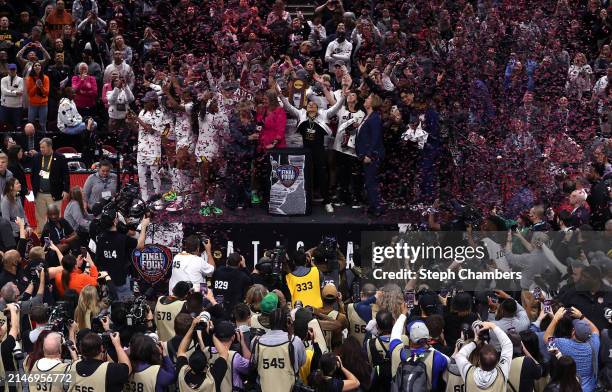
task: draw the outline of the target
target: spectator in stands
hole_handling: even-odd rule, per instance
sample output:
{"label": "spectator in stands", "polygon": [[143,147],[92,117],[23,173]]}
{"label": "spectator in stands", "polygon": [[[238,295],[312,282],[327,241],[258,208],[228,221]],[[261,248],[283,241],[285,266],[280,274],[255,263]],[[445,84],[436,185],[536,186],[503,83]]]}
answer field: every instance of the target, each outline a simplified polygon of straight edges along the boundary
{"label": "spectator in stands", "polygon": [[80,186],[74,186],[71,190],[69,195],[68,202],[64,211],[64,217],[76,232],[83,231],[87,231],[90,223],[93,218],[93,215],[89,214],[86,209],[84,204],[82,191]]}
{"label": "spectator in stands", "polygon": [[0,81],[1,87],[0,121],[9,124],[11,130],[16,131],[20,129],[22,113],[23,113],[23,105],[24,83],[23,78],[17,75],[17,68],[16,64],[12,63],[8,65],[8,76],[3,77]]}
{"label": "spectator in stands", "polygon": [[26,79],[26,84],[28,95],[29,106],[28,107],[28,121],[32,122],[37,119],[42,132],[46,132],[48,108],[48,99],[50,88],[50,84],[49,77],[44,73],[41,62],[37,61],[33,63],[31,74]]}
{"label": "spectator in stands", "polygon": [[77,68],[79,74],[72,77],[72,88],[74,92],[74,100],[81,116],[93,116],[98,94],[98,88],[95,77],[89,75],[89,66],[83,62],[78,64]]}
{"label": "spectator in stands", "polygon": [[134,96],[125,80],[117,74],[116,78],[111,78],[110,87],[103,98],[105,98],[108,104],[109,127],[109,131],[114,133],[125,126],[125,122],[130,104],[135,100]]}
{"label": "spectator in stands", "polygon": [[19,145],[14,145],[9,148],[7,154],[8,162],[7,169],[12,173],[13,177],[20,181],[21,186],[21,190],[19,196],[23,204],[25,200],[25,197],[29,192],[27,185],[25,172],[24,168],[22,164],[24,157],[24,153],[23,148]]}
{"label": "spectator in stands", "polygon": [[4,195],[4,191],[7,181],[13,177],[13,173],[8,169],[8,157],[5,153],[0,153],[0,190]]}
{"label": "spectator in stands", "polygon": [[0,208],[2,215],[2,217],[9,220],[13,229],[14,236],[17,238],[19,235],[19,227],[16,220],[17,216],[25,221],[26,226],[29,226],[23,205],[19,196],[21,189],[21,184],[16,178],[12,177],[6,182],[6,184],[0,204]]}
{"label": "spectator in stands", "polygon": [[104,72],[104,83],[108,83],[110,81],[112,72],[117,71],[121,77],[123,77],[125,81],[132,91],[134,87],[135,79],[134,73],[130,65],[126,63],[124,59],[123,54],[120,50],[115,50],[113,53],[113,63],[109,64],[106,68]]}
{"label": "spectator in stands", "polygon": [[67,164],[64,156],[53,151],[53,144],[50,138],[43,138],[40,143],[40,153],[33,157],[32,172],[32,189],[36,198],[36,210],[37,232],[40,234],[47,219],[47,209],[52,205],[56,207],[59,216],[59,211],[63,199],[67,198],[70,188],[70,182]]}
{"label": "spectator in stands", "polygon": [[102,160],[99,164],[97,171],[88,177],[83,187],[83,200],[85,208],[88,209],[102,199],[109,198],[115,195],[117,191],[117,174],[112,173],[112,163],[107,160]]}
{"label": "spectator in stands", "polygon": [[70,13],[65,10],[65,4],[63,0],[58,0],[56,3],[54,8],[50,15],[45,19],[46,32],[51,39],[53,40],[61,37],[63,30],[65,25],[74,25],[74,19]]}
{"label": "spectator in stands", "polygon": [[86,148],[88,138],[87,137],[89,132],[93,131],[97,125],[91,116],[83,120],[81,112],[89,112],[86,110],[79,110],[75,101],[76,98],[73,87],[67,85],[64,89],[63,97],[60,101],[58,110],[57,123],[58,129],[62,132],[68,135],[80,135],[87,131],[84,138],[77,139],[81,141],[77,146],[82,146]]}

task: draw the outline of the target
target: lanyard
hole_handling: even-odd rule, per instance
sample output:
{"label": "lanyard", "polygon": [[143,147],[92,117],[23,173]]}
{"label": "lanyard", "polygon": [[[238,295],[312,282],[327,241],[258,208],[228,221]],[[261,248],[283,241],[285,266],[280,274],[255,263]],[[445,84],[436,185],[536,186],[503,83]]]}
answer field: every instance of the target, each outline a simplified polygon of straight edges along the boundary
{"label": "lanyard", "polygon": [[45,166],[44,162],[45,156],[42,157],[41,162],[41,168],[45,171],[49,172],[50,170],[51,165],[52,161],[52,156],[53,155],[49,156],[49,159],[46,170],[44,167]]}

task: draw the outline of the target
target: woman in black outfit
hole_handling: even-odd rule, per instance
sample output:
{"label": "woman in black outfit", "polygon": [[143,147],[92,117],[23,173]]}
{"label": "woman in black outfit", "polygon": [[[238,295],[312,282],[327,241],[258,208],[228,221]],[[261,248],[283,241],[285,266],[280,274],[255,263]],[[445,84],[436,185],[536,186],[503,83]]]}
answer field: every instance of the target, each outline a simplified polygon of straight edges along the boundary
{"label": "woman in black outfit", "polygon": [[25,202],[25,196],[30,192],[27,185],[25,171],[22,165],[23,155],[23,150],[21,146],[17,145],[12,145],[14,146],[9,147],[7,152],[8,160],[8,170],[10,170],[13,175],[13,177],[17,179],[21,185],[21,190],[19,194],[21,200],[23,206]]}

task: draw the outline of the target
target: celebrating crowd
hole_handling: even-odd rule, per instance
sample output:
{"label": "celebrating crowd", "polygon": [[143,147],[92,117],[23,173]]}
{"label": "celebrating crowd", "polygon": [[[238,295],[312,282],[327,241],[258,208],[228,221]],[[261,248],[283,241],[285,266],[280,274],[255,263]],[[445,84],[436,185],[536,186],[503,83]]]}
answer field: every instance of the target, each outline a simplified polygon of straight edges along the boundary
{"label": "celebrating crowd", "polygon": [[[611,115],[612,40],[607,1],[397,1],[330,0],[317,4],[312,15],[288,12],[284,1],[231,0],[0,0],[0,120],[4,137],[0,155],[0,241],[2,268],[0,275],[0,373],[4,390],[161,392],[168,389],[184,391],[442,391],[612,391],[612,344],[608,332],[612,319],[612,168]],[[327,237],[309,250],[272,249],[253,267],[237,251],[218,258],[210,239],[187,235],[166,280],[154,286],[145,281],[131,257],[145,248],[150,219],[144,210],[195,211],[205,217],[268,204],[272,153],[288,147],[308,149],[313,196],[330,215],[337,208],[364,208],[374,218],[390,210],[413,210],[417,227],[434,232],[464,231],[463,244],[485,244],[488,262],[478,264],[473,260],[436,266],[442,270],[521,271],[521,281],[503,292],[495,281],[481,281],[473,287],[451,280],[443,288],[421,280],[383,284],[374,278],[367,259],[358,268],[345,260],[335,241]],[[82,187],[72,186],[68,161],[76,157],[95,170]],[[137,197],[129,196],[116,172],[138,173]],[[126,199],[147,202],[141,214],[126,206],[133,221],[125,222]],[[36,204],[36,222],[29,222],[24,207],[27,200]],[[56,151],[71,146],[71,157]]]}

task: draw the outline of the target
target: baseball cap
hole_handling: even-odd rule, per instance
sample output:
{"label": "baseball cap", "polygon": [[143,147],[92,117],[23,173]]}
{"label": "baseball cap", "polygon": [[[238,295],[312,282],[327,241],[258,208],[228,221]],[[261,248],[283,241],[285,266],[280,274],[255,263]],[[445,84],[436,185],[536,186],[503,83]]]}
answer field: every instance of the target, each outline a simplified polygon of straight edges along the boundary
{"label": "baseball cap", "polygon": [[421,294],[418,299],[418,303],[422,309],[426,310],[428,314],[434,313],[436,309],[436,305],[438,304],[437,296],[435,293],[431,292],[426,292],[422,294]]}
{"label": "baseball cap", "polygon": [[429,339],[430,337],[429,331],[427,327],[424,322],[420,321],[416,321],[410,325],[409,330],[409,337],[411,341],[415,343],[420,341],[424,339]]}
{"label": "baseball cap", "polygon": [[270,313],[275,310],[278,306],[278,296],[274,293],[268,293],[262,300],[260,304],[260,308],[263,314],[264,313]]}
{"label": "baseball cap", "polygon": [[17,65],[13,63],[9,63],[11,64],[8,64],[7,68],[10,70],[17,70]]}
{"label": "baseball cap", "polygon": [[325,298],[336,298],[338,293],[338,292],[335,285],[331,283],[328,283],[323,287],[322,292],[322,297]]}
{"label": "baseball cap", "polygon": [[236,328],[235,328],[234,324],[228,321],[222,321],[214,324],[214,334],[218,339],[222,340],[227,340],[231,338],[235,333]]}
{"label": "baseball cap", "polygon": [[590,338],[592,333],[591,328],[588,322],[584,320],[581,320],[577,319],[573,321],[573,325],[576,339],[581,342],[585,342]]}
{"label": "baseball cap", "polygon": [[336,60],[335,60],[333,64],[335,66],[340,66],[340,67],[345,65],[345,62],[342,60],[338,60],[340,59]]}

